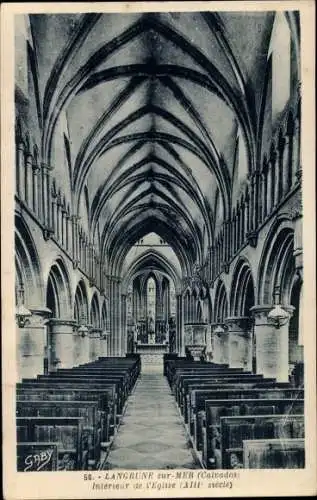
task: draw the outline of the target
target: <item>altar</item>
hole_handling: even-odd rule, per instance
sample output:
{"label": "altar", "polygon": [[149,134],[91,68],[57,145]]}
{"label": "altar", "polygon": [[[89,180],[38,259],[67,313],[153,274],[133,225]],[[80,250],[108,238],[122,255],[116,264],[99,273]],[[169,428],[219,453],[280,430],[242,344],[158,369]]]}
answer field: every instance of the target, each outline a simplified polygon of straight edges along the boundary
{"label": "altar", "polygon": [[156,372],[163,373],[163,354],[169,352],[169,345],[166,341],[165,343],[151,343],[153,344],[145,343],[136,343],[135,348],[135,352],[141,356],[141,360],[142,372]]}

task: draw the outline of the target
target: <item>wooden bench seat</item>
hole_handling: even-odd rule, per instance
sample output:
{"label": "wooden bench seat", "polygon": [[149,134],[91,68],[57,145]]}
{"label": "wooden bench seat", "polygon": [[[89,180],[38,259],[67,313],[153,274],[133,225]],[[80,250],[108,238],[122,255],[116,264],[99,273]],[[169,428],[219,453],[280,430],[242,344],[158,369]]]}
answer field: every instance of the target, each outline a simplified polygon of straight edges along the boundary
{"label": "wooden bench seat", "polygon": [[203,430],[204,451],[203,456],[207,468],[219,468],[221,439],[220,430],[220,418],[224,416],[261,415],[278,414],[276,415],[295,414],[301,415],[304,411],[304,399],[291,399],[287,398],[281,399],[267,399],[260,398],[256,399],[243,399],[205,400],[205,426]]}
{"label": "wooden bench seat", "polygon": [[[254,375],[241,375],[239,374],[235,376],[225,374],[225,375],[206,376],[196,377],[184,377],[177,391],[177,401],[181,409],[185,408],[187,396],[192,390],[201,388],[202,389],[212,385],[218,385],[220,389],[223,384],[230,384],[243,387],[246,384],[250,386],[254,386],[262,383],[264,379],[262,376]],[[266,387],[268,382],[268,381],[272,384],[276,382],[275,379],[266,379]]]}
{"label": "wooden bench seat", "polygon": [[196,361],[188,362],[187,360],[179,362],[172,360],[166,362],[166,376],[168,381],[171,386],[176,370],[189,370],[193,371],[201,369],[206,370],[214,368],[220,370],[225,369],[229,369],[229,366],[226,364],[204,363]]}
{"label": "wooden bench seat", "polygon": [[22,383],[25,386],[34,386],[35,382],[39,386],[45,387],[45,386],[49,387],[56,386],[67,388],[67,387],[76,388],[87,389],[91,387],[91,389],[97,388],[102,390],[110,385],[115,385],[115,390],[117,397],[117,413],[121,413],[126,399],[122,390],[120,383],[117,378],[107,378],[103,380],[96,381],[85,377],[49,377],[44,378],[30,379],[23,379]]}
{"label": "wooden bench seat", "polygon": [[16,417],[17,431],[17,443],[33,442],[48,443],[58,443],[58,470],[88,470],[88,449],[85,441],[83,438],[83,417]]}
{"label": "wooden bench seat", "polygon": [[220,467],[223,469],[229,469],[233,468],[232,453],[234,457],[239,463],[243,463],[243,440],[269,439],[305,438],[304,425],[304,415],[258,415],[252,416],[251,415],[238,417],[220,417],[221,451],[221,458]]}
{"label": "wooden bench seat", "polygon": [[26,405],[24,401],[17,401],[16,406],[16,413],[17,417],[83,417],[83,441],[86,440],[85,447],[87,447],[89,452],[88,457],[89,463],[92,467],[96,467],[100,459],[102,435],[103,431],[102,427],[104,422],[104,417],[99,410],[97,401],[58,401],[60,400],[44,401],[28,400]]}
{"label": "wooden bench seat", "polygon": [[247,440],[243,441],[243,467],[247,469],[297,469],[305,467],[305,439],[264,439],[262,440]]}
{"label": "wooden bench seat", "polygon": [[241,372],[232,372],[229,370],[206,370],[200,371],[192,373],[184,372],[176,372],[174,379],[173,387],[175,395],[182,391],[185,382],[193,380],[197,382],[202,381],[206,379],[227,377],[231,377],[231,378],[235,377],[244,378],[248,376],[256,376],[249,373]]}
{"label": "wooden bench seat", "polygon": [[118,403],[116,389],[115,385],[103,386],[98,386],[95,384],[91,384],[91,387],[84,384],[57,383],[53,383],[41,381],[23,383],[17,390],[20,398],[28,399],[31,391],[44,399],[60,399],[67,398],[67,400],[90,400],[96,398],[100,401],[101,409],[109,416],[103,428],[104,430],[103,441],[109,441],[109,438],[113,435],[118,422],[118,414],[120,414],[120,406]]}
{"label": "wooden bench seat", "polygon": [[128,371],[124,371],[116,367],[112,368],[108,367],[104,369],[95,367],[96,368],[84,368],[64,369],[58,370],[50,375],[53,376],[57,376],[57,377],[66,375],[75,376],[86,376],[90,378],[97,378],[102,377],[104,378],[108,376],[113,377],[122,377],[123,382],[125,387],[127,387],[127,394],[129,394],[133,388],[136,381],[136,376]]}
{"label": "wooden bench seat", "polygon": [[188,395],[186,405],[186,412],[191,433],[194,437],[197,449],[201,449],[201,421],[204,417],[205,405],[205,400],[223,399],[282,399],[304,399],[304,391],[296,389],[286,389],[270,388],[258,386],[258,387],[248,386],[248,384],[240,384],[240,386],[224,387],[217,388],[212,386],[200,389],[194,388]]}

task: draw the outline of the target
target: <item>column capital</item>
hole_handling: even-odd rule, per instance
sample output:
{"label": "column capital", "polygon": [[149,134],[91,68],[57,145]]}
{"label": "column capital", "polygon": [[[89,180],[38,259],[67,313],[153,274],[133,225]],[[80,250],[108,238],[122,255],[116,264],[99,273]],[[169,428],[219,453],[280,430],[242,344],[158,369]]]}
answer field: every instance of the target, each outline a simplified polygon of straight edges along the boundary
{"label": "column capital", "polygon": [[218,327],[220,327],[224,330],[223,333],[227,333],[228,331],[228,327],[226,323],[224,321],[223,323],[218,321],[219,322],[210,323],[210,327],[213,333]]}
{"label": "column capital", "polygon": [[54,167],[53,167],[47,163],[43,162],[41,162],[41,167],[44,171],[45,169],[47,173],[52,172],[50,171],[54,170]]}
{"label": "column capital", "polygon": [[37,175],[40,169],[40,166],[36,163],[32,163],[32,166],[33,172],[36,176]]}
{"label": "column capital", "polygon": [[88,334],[90,338],[100,338],[103,330],[101,328],[97,327],[93,327],[89,330],[89,334]]}
{"label": "column capital", "polygon": [[238,317],[227,317],[225,320],[225,324],[230,332],[231,331],[237,332],[235,333],[241,332],[241,334],[245,333],[251,329],[252,323],[252,318],[245,316],[242,316]]}
{"label": "column capital", "polygon": [[51,316],[52,312],[50,309],[44,306],[35,306],[29,308],[32,314],[32,316],[30,319],[32,323],[40,324],[44,326],[48,321],[50,321],[49,317]]}
{"label": "column capital", "polygon": [[[51,318],[49,321],[50,324],[53,328],[62,329],[65,327],[70,330],[73,331],[77,328],[78,324],[76,320],[70,319]],[[64,332],[66,333],[70,333],[69,330],[68,332]],[[63,333],[62,331],[59,333]]]}
{"label": "column capital", "polygon": [[[266,325],[268,324],[274,326],[273,322],[268,317],[269,312],[276,306],[274,305],[275,304],[271,305],[263,304],[265,305],[256,305],[250,308],[250,312],[251,312],[254,318],[256,326],[257,325]],[[293,306],[289,305],[284,305],[280,306],[288,313],[290,318],[295,308]]]}

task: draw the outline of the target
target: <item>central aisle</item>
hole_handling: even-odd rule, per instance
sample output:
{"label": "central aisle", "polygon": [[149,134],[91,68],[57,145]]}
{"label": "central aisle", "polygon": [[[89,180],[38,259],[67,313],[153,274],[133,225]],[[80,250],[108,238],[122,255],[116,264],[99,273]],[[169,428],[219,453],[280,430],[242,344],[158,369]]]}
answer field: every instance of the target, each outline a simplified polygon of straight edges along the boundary
{"label": "central aisle", "polygon": [[157,469],[186,468],[191,469],[200,468],[199,464],[192,453],[192,448],[184,427],[173,396],[168,383],[162,373],[142,373],[130,398],[120,426],[111,448],[108,458],[104,464],[103,469]]}

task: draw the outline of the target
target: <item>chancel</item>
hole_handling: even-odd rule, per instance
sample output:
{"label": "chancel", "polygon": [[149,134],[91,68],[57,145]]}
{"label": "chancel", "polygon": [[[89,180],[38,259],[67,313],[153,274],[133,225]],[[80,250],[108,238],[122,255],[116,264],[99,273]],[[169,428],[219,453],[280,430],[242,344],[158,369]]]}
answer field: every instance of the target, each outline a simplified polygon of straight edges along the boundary
{"label": "chancel", "polygon": [[[299,12],[293,11],[117,13],[37,14],[15,15],[15,167],[16,181],[15,206],[16,328],[18,382],[16,387],[17,465],[18,471],[53,470],[300,468],[305,466],[304,430],[303,295],[300,22]],[[29,457],[44,457],[41,463]]]}

